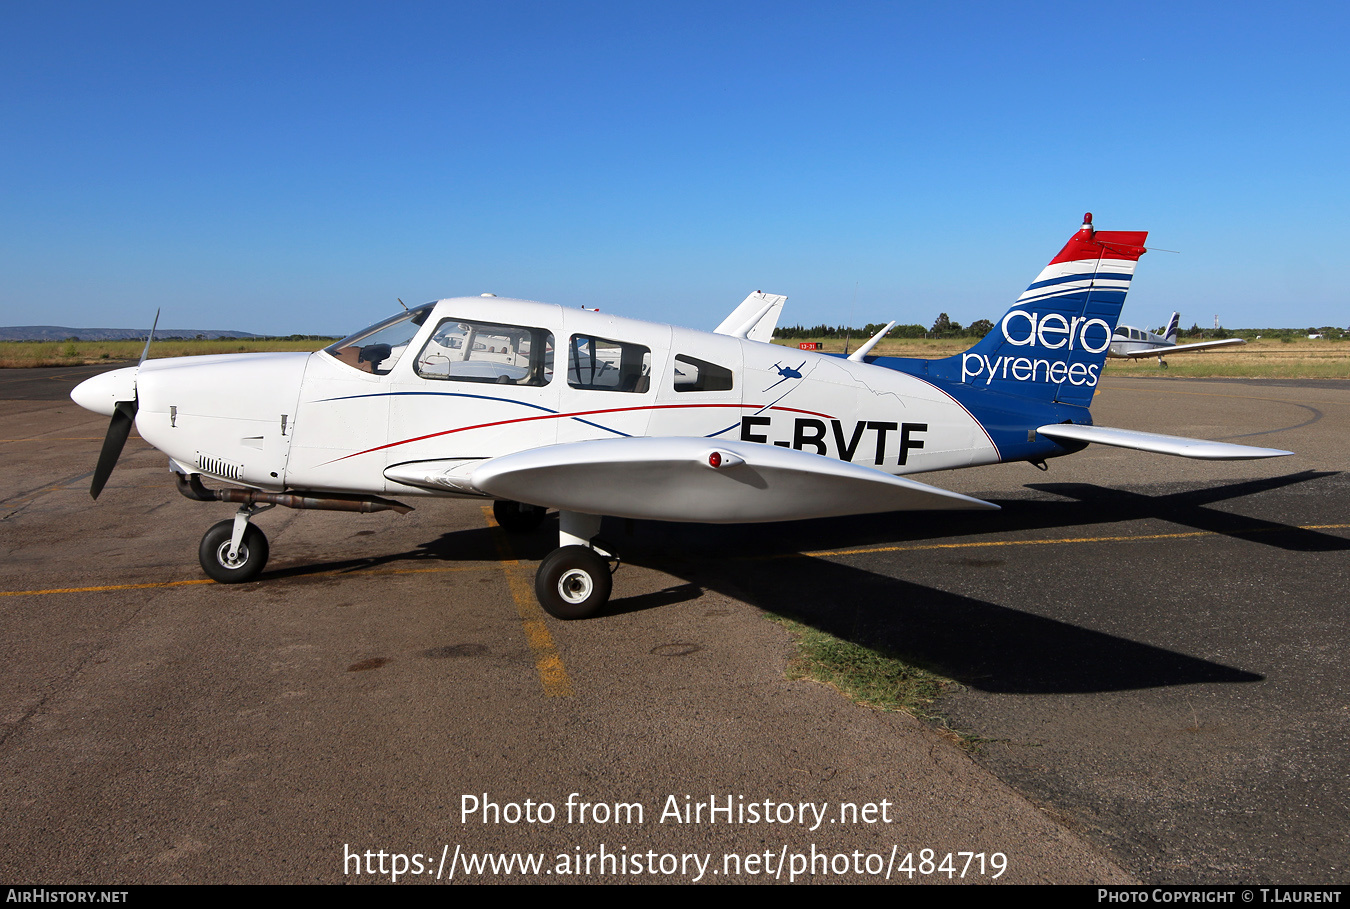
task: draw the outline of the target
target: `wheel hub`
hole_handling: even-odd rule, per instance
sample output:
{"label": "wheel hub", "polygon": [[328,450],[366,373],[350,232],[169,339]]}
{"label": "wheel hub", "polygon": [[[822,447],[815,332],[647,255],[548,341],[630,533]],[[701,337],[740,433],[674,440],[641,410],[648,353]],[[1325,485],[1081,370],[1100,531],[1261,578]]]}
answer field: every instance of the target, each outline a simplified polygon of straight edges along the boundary
{"label": "wheel hub", "polygon": [[590,595],[594,587],[594,583],[589,573],[579,569],[570,569],[562,574],[558,582],[558,591],[561,598],[570,604],[579,604],[584,602]]}
{"label": "wheel hub", "polygon": [[248,562],[248,547],[241,542],[234,558],[230,558],[230,541],[226,540],[217,550],[217,560],[221,566],[230,569],[237,569]]}

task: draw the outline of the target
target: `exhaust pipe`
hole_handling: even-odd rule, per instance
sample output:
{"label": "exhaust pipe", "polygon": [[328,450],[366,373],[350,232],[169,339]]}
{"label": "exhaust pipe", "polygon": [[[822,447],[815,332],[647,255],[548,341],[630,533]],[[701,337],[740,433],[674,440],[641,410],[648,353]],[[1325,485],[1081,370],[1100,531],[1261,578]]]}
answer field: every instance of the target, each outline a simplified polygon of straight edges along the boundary
{"label": "exhaust pipe", "polygon": [[369,513],[390,510],[403,514],[410,512],[413,508],[396,501],[375,496],[366,496],[331,494],[316,494],[306,495],[267,492],[259,490],[235,488],[207,489],[202,483],[198,474],[185,475],[175,472],[177,490],[187,498],[205,502],[220,501],[238,503],[248,506],[257,505],[276,505],[296,509],[330,510]]}

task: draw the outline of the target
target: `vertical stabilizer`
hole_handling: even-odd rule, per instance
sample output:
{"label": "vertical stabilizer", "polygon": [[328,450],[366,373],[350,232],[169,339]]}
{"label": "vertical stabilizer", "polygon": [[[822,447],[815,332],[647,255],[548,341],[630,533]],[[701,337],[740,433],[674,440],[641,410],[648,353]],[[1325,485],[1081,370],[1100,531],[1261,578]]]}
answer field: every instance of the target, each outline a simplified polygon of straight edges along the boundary
{"label": "vertical stabilizer", "polygon": [[783,295],[767,294],[761,291],[756,291],[748,296],[713,332],[756,341],[768,342],[772,340],[772,336],[787,297]]}
{"label": "vertical stabilizer", "polygon": [[1095,231],[1089,212],[1080,228],[983,339],[966,353],[928,364],[930,377],[1033,400],[1089,406],[1138,260],[1145,251],[1146,232]]}
{"label": "vertical stabilizer", "polygon": [[1177,343],[1179,334],[1179,313],[1174,312],[1164,333],[1164,337],[1167,342],[1174,345]]}

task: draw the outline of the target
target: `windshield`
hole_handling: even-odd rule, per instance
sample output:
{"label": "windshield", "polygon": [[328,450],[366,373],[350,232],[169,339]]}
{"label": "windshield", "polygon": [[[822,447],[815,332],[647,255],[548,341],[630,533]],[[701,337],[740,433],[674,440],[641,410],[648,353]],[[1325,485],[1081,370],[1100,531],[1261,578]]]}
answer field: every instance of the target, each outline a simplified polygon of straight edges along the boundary
{"label": "windshield", "polygon": [[384,320],[349,336],[326,348],[325,351],[349,366],[378,375],[387,374],[394,366],[432,310],[434,303],[428,303]]}

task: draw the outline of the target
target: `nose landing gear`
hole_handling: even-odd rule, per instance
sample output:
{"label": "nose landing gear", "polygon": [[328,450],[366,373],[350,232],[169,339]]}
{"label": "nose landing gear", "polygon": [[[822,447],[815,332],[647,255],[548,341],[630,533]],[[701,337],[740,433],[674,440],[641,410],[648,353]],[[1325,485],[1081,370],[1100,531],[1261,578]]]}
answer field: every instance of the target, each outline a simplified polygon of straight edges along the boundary
{"label": "nose landing gear", "polygon": [[202,538],[199,548],[199,561],[206,574],[218,583],[241,583],[253,580],[261,573],[269,557],[269,546],[265,534],[248,520],[253,514],[265,508],[243,507],[233,519],[219,522],[211,527]]}

